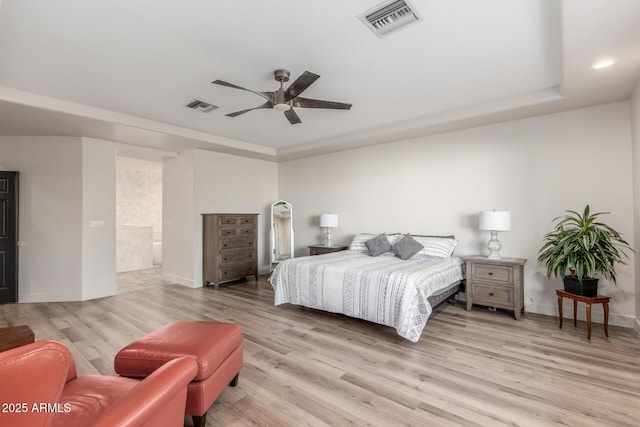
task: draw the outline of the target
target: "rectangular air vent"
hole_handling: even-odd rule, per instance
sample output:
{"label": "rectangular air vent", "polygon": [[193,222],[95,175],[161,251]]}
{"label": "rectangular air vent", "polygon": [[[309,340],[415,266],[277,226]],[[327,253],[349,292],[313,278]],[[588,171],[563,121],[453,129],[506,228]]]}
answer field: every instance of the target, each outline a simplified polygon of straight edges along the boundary
{"label": "rectangular air vent", "polygon": [[202,101],[197,99],[196,99],[185,105],[189,108],[206,113],[218,108],[218,107],[208,103]]}
{"label": "rectangular air vent", "polygon": [[391,0],[378,5],[359,16],[360,20],[379,37],[383,37],[394,31],[420,20],[418,14],[403,0]]}

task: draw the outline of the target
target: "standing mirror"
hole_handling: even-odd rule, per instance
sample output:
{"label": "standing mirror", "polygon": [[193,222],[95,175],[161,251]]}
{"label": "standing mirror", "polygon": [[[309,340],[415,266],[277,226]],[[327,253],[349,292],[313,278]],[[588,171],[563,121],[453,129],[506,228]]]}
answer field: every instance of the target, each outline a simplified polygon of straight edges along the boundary
{"label": "standing mirror", "polygon": [[292,205],[285,201],[279,201],[271,205],[271,270],[281,261],[294,257],[293,253],[294,247],[294,232],[292,226]]}

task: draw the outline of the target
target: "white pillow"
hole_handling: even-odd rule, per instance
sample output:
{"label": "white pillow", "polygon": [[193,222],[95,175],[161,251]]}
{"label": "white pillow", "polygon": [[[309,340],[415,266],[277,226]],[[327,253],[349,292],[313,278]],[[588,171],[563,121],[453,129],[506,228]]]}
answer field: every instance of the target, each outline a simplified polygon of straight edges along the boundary
{"label": "white pillow", "polygon": [[[349,247],[349,250],[354,252],[361,253],[365,253],[369,254],[369,251],[365,243],[365,242],[378,236],[378,234],[368,234],[365,233],[354,236],[354,237]],[[401,239],[402,235],[398,233],[392,234],[387,234],[387,238],[392,246],[398,242]],[[393,252],[388,252],[382,255],[385,256],[394,256]]]}
{"label": "white pillow", "polygon": [[457,241],[453,238],[441,237],[428,237],[412,235],[414,239],[425,247],[412,257],[413,259],[418,258],[432,257],[443,258],[448,258],[452,256],[454,250],[457,245]]}

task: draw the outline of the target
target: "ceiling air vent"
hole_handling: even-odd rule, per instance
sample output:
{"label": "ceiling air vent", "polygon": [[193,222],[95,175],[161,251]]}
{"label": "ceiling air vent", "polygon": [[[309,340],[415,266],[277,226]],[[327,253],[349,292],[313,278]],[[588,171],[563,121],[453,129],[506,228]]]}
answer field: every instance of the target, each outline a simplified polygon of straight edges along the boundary
{"label": "ceiling air vent", "polygon": [[379,37],[383,37],[394,31],[420,20],[418,14],[403,0],[388,1],[378,5],[374,8],[360,15],[359,19]]}
{"label": "ceiling air vent", "polygon": [[202,101],[197,99],[196,99],[185,105],[189,108],[205,113],[209,112],[217,108],[219,108],[218,107],[208,103]]}

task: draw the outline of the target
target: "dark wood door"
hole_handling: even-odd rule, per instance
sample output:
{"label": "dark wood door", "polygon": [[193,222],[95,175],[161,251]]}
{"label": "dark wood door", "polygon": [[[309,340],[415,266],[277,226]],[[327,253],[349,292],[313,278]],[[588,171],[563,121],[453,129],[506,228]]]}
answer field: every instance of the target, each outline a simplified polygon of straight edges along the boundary
{"label": "dark wood door", "polygon": [[0,171],[0,303],[17,302],[18,294],[18,182],[19,172],[12,172]]}

